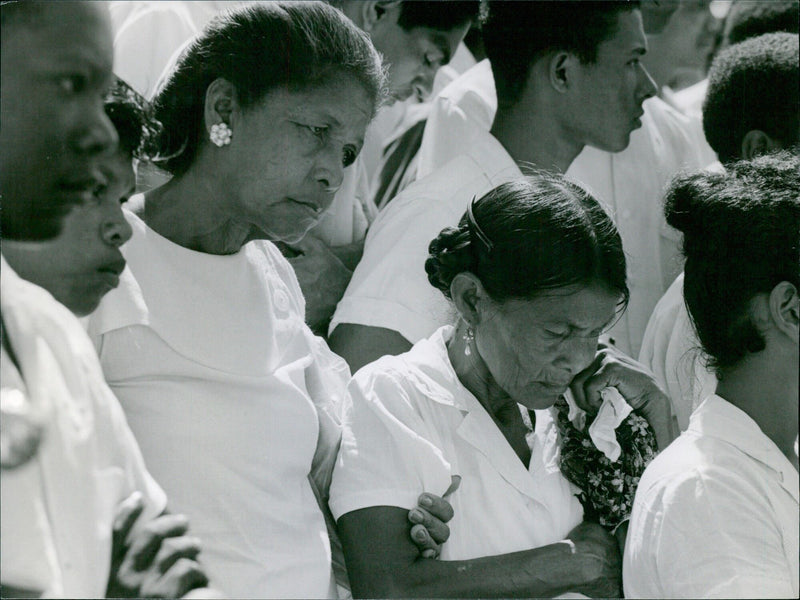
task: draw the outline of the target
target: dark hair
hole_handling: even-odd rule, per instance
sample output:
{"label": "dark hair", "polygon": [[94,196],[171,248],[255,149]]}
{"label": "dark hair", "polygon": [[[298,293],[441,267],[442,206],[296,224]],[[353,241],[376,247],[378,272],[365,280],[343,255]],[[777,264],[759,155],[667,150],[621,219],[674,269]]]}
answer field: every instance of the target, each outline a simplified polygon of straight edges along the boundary
{"label": "dark hair", "polygon": [[145,99],[121,79],[115,77],[115,82],[107,93],[104,103],[105,111],[118,133],[120,147],[134,158],[147,161],[154,153],[154,141],[160,130],[160,125],[152,116],[151,108]]}
{"label": "dark hair", "polygon": [[800,3],[796,0],[743,1],[739,0],[732,4],[725,21],[725,26],[724,30],[725,42],[730,45],[768,33],[781,32],[798,33],[800,16]]}
{"label": "dark hair", "polygon": [[778,140],[787,148],[798,141],[798,110],[800,78],[800,54],[797,34],[773,33],[750,39],[725,49],[714,59],[709,74],[709,84],[703,107],[703,126],[707,140],[723,163],[740,158],[743,138],[748,131],[758,129]]}
{"label": "dark hair", "polygon": [[423,27],[443,31],[448,31],[470,22],[476,22],[479,17],[481,2],[477,0],[460,0],[412,1],[406,0],[401,3],[397,24],[402,28],[407,31],[417,27]]}
{"label": "dark hair", "polygon": [[457,273],[468,271],[476,275],[492,298],[499,302],[514,298],[531,299],[543,291],[576,284],[602,283],[620,295],[623,307],[627,302],[629,293],[626,282],[626,264],[620,236],[612,220],[601,205],[584,189],[560,176],[542,174],[523,178],[498,186],[473,203],[457,227],[446,228],[430,244],[425,267],[430,283],[450,299],[450,286]]}
{"label": "dark hair", "polygon": [[185,173],[193,161],[204,134],[204,106],[206,89],[216,78],[224,78],[235,86],[238,103],[245,109],[252,107],[274,88],[283,87],[295,91],[310,88],[323,83],[334,73],[346,73],[356,78],[369,94],[376,109],[383,97],[385,79],[379,56],[366,35],[339,11],[321,2],[266,2],[243,6],[215,18],[184,52],[176,67],[154,100],[155,116],[163,125],[159,146],[161,157],[157,162],[173,174]]}
{"label": "dark hair", "polygon": [[498,96],[498,102],[502,105],[510,105],[517,101],[524,88],[531,65],[545,54],[556,51],[565,51],[573,53],[585,64],[595,63],[599,45],[613,36],[617,28],[618,15],[622,12],[640,8],[638,1],[614,1],[570,0],[548,1],[536,0],[522,1],[490,0],[488,8],[488,16],[482,28],[484,47],[491,64]]}
{"label": "dark hair", "polygon": [[0,3],[0,26],[18,25],[35,26],[41,22],[44,12],[48,2],[28,0],[2,0]]}
{"label": "dark hair", "polygon": [[709,365],[718,371],[734,366],[749,353],[764,350],[765,342],[749,314],[749,301],[759,293],[768,293],[780,282],[787,281],[800,288],[800,160],[796,154],[786,151],[731,164],[726,173],[703,172],[675,177],[666,195],[665,216],[671,226],[683,232],[683,249],[686,259],[684,270],[684,296],[686,305],[703,348],[709,357]]}

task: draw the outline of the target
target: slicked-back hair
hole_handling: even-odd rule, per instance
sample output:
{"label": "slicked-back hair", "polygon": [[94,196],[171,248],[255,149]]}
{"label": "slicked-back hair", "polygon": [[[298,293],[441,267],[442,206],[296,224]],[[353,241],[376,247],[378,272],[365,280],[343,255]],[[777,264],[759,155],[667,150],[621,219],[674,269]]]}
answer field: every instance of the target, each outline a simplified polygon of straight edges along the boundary
{"label": "slicked-back hair", "polygon": [[175,175],[184,173],[192,164],[205,133],[204,112],[206,90],[215,79],[224,78],[235,87],[237,103],[244,109],[254,106],[270,91],[280,88],[295,91],[312,88],[342,74],[353,76],[369,94],[375,111],[385,95],[385,77],[379,56],[366,35],[339,11],[323,2],[301,2],[275,1],[242,6],[217,16],[185,50],[176,67],[154,100],[155,117],[163,124],[159,141],[160,165]]}
{"label": "slicked-back hair", "polygon": [[484,47],[492,67],[499,104],[507,106],[514,104],[523,91],[531,65],[541,57],[551,52],[566,51],[575,54],[583,63],[590,64],[596,62],[599,45],[612,37],[616,32],[619,13],[639,9],[639,1],[560,0],[556,1],[538,0],[515,1],[501,0],[491,0],[488,4],[488,15],[482,27]]}
{"label": "slicked-back hair", "polygon": [[601,284],[619,295],[621,308],[626,305],[629,295],[626,279],[626,263],[620,236],[611,218],[597,200],[581,187],[558,175],[542,173],[503,184],[495,188],[473,203],[471,210],[462,217],[458,226],[446,228],[431,242],[425,267],[430,283],[450,299],[450,285],[457,273],[470,272],[477,276],[492,299],[501,302],[511,299],[532,299],[550,290],[577,285]]}

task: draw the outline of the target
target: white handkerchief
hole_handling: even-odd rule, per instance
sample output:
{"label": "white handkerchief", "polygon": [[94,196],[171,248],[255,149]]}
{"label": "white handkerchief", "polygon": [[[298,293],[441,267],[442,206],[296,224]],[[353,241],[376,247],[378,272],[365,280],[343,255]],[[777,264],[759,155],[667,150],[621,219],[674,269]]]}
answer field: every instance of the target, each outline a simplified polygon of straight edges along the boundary
{"label": "white handkerchief", "polygon": [[[603,402],[588,431],[589,437],[598,449],[614,463],[618,460],[622,449],[616,439],[616,429],[627,417],[633,410],[615,387],[607,387],[600,391]],[[582,431],[585,425],[586,414],[575,402],[569,391],[564,395],[569,407],[568,418],[576,428]]]}
{"label": "white handkerchief", "polygon": [[596,447],[600,450],[613,462],[617,461],[621,452],[621,448],[616,438],[616,429],[627,417],[633,409],[625,400],[616,388],[609,387],[600,391],[603,402],[593,422],[589,428],[589,435]]}

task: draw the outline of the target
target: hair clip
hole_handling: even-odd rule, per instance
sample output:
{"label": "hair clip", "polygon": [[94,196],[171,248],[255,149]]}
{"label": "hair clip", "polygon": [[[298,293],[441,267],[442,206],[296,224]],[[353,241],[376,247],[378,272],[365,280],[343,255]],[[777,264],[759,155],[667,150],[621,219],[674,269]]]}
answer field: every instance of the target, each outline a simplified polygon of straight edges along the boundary
{"label": "hair clip", "polygon": [[484,245],[489,253],[493,248],[493,244],[479,226],[474,216],[472,208],[476,200],[474,195],[472,200],[468,206],[467,211],[467,218],[469,226],[472,231],[476,236]]}

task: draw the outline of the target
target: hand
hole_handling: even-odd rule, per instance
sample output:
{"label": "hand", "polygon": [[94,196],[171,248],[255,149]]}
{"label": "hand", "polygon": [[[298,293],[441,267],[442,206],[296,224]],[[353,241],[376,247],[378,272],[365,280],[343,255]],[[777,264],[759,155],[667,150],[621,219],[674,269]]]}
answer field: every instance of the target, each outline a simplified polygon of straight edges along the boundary
{"label": "hand", "polygon": [[[143,511],[144,503],[140,493],[136,492],[120,504],[113,527],[112,546],[112,561],[106,597],[148,597],[177,598],[196,588],[202,588],[208,584],[208,579],[196,559],[200,551],[199,540],[186,536],[189,521],[182,515],[164,514],[153,519],[135,532],[134,525]],[[133,540],[127,540],[132,534]]]}
{"label": "hand", "polygon": [[669,399],[657,384],[653,375],[644,366],[613,347],[606,346],[599,349],[593,362],[573,379],[570,387],[577,405],[590,414],[596,414],[602,402],[600,391],[607,387],[616,387],[631,407],[644,416],[654,431],[659,450],[662,450],[677,437]]}
{"label": "hand", "polygon": [[410,533],[412,541],[420,549],[422,558],[436,558],[440,554],[441,546],[449,539],[450,531],[446,523],[450,521],[454,515],[453,507],[444,499],[457,490],[461,480],[460,476],[453,476],[451,485],[442,497],[427,493],[420,495],[417,507],[409,511],[408,520],[414,524],[411,528]]}
{"label": "hand", "polygon": [[294,269],[306,302],[306,322],[314,332],[323,335],[339,301],[343,296],[352,274],[342,263],[324,242],[312,234],[308,234],[298,243],[291,246],[290,250],[297,255],[288,259]]}
{"label": "hand", "polygon": [[34,456],[41,442],[44,429],[45,415],[28,401],[20,390],[13,388],[3,388],[0,392],[0,404],[2,411],[0,418],[0,466],[4,469],[13,469],[24,464]]}
{"label": "hand", "polygon": [[568,535],[568,540],[573,544],[573,552],[578,560],[579,570],[577,574],[584,583],[574,590],[592,597],[621,597],[622,571],[622,559],[616,538],[609,533],[599,524],[584,522],[575,527]]}

